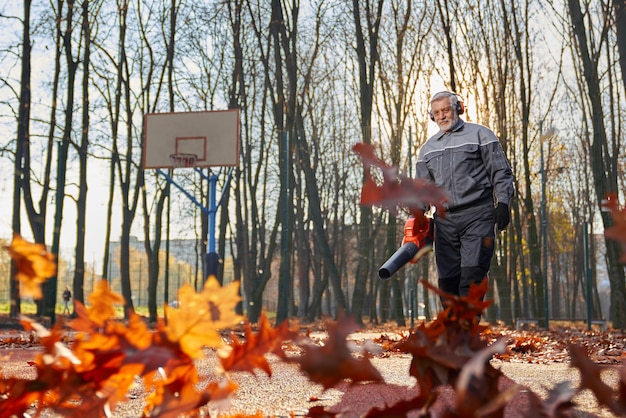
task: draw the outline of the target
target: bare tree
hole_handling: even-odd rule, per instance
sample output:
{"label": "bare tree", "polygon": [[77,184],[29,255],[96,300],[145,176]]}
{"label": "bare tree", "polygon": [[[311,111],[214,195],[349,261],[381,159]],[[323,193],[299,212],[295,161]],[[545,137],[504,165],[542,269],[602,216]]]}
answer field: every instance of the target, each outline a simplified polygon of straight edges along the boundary
{"label": "bare tree", "polygon": [[[512,324],[514,312],[517,316],[535,316],[542,312],[544,282],[541,277],[539,244],[532,189],[530,120],[532,105],[534,98],[534,85],[531,35],[529,25],[529,2],[510,2],[500,1],[499,4],[486,4],[487,8],[492,7],[498,12],[490,18],[490,35],[485,36],[483,53],[488,57],[489,69],[482,83],[484,87],[486,102],[494,104],[484,107],[496,109],[491,114],[505,151],[510,157],[514,169],[519,173],[516,186],[519,198],[513,201],[513,211],[516,215],[511,234],[499,237],[493,270],[498,291],[499,311],[502,318],[506,323]],[[486,40],[492,37],[497,40],[497,34],[503,32],[505,36],[496,48],[490,48]],[[517,248],[525,239],[530,248],[528,261]],[[511,305],[511,282],[516,290],[516,310]],[[522,271],[520,293],[516,272]],[[530,281],[523,265],[530,265]],[[495,311],[490,309],[490,319],[495,320]]]}
{"label": "bare tree", "polygon": [[[272,214],[268,213],[269,207],[265,205],[270,198],[280,199],[273,191],[269,179],[271,161],[277,164],[277,160],[270,160],[275,144],[268,140],[273,130],[265,120],[265,116],[272,116],[276,121],[275,106],[271,107],[277,100],[271,87],[271,39],[262,31],[263,9],[246,1],[254,41],[251,47],[256,48],[256,55],[262,68],[250,67],[250,95],[245,96],[248,106],[244,108],[244,131],[242,135],[242,148],[241,152],[243,171],[238,171],[239,185],[235,190],[237,222],[236,227],[238,256],[236,262],[236,269],[241,268],[240,273],[243,277],[244,290],[247,301],[247,314],[251,322],[257,322],[263,309],[262,298],[264,290],[271,276],[271,264],[278,247],[277,242],[280,221],[278,207]],[[253,113],[254,101],[258,101],[258,110]],[[268,222],[267,216],[272,216],[272,221]]]}
{"label": "bare tree", "polygon": [[90,77],[91,57],[91,24],[92,18],[90,14],[92,5],[98,7],[97,3],[93,4],[88,0],[82,0],[82,21],[81,34],[84,44],[82,65],[83,69],[82,78],[82,114],[80,142],[76,145],[79,161],[79,174],[78,185],[79,189],[76,202],[77,208],[77,218],[74,277],[72,287],[72,293],[75,300],[84,301],[84,294],[83,290],[85,271],[85,250],[87,205],[87,162],[89,142],[90,108],[89,92],[91,85]]}
{"label": "bare tree", "polygon": [[[341,287],[341,279],[329,244],[328,237],[325,231],[325,221],[322,213],[320,191],[313,168],[305,126],[302,104],[302,100],[298,99],[300,93],[297,89],[298,69],[297,53],[294,46],[294,38],[297,32],[298,8],[294,2],[291,11],[291,33],[287,33],[285,24],[278,25],[276,33],[272,32],[275,36],[279,36],[280,43],[276,42],[275,46],[281,49],[286,58],[285,62],[287,71],[289,105],[287,107],[287,124],[294,136],[296,151],[304,177],[309,213],[311,218],[316,239],[320,246],[321,255],[332,286],[335,305],[338,312],[344,311],[346,307],[345,299]],[[315,61],[320,47],[319,36],[316,36],[314,46],[310,58],[309,71],[304,73],[302,91],[307,92],[312,81],[310,69]],[[275,10],[274,18],[282,16],[282,10]],[[272,6],[280,8],[279,1],[274,1]],[[287,317],[279,317],[277,312],[277,322]],[[276,66],[283,64],[276,61]],[[282,17],[278,22],[283,22]],[[286,309],[283,314],[287,314]]]}
{"label": "bare tree", "polygon": [[617,45],[619,53],[619,60],[622,76],[622,80],[625,90],[626,88],[626,0],[613,0],[612,4],[613,4],[615,18],[615,22],[614,22],[617,34]]}
{"label": "bare tree", "polygon": [[[369,0],[365,0],[364,4],[358,0],[353,0],[352,5],[356,46],[356,55],[358,62],[359,98],[362,142],[369,145],[372,141],[372,115],[375,85],[377,67],[379,63],[379,32],[383,10],[384,0],[379,0],[373,3]],[[372,225],[372,210],[368,207],[362,207],[359,220],[358,245],[359,260],[355,274],[355,282],[352,300],[352,314],[357,321],[362,321],[363,311],[365,306],[368,278],[372,277],[373,267],[371,262],[373,258]],[[365,31],[362,25],[365,24]]]}
{"label": "bare tree", "polygon": [[[22,22],[23,27],[22,36],[21,71],[17,128],[17,135],[14,166],[12,228],[14,233],[21,233],[21,209],[22,177],[29,176],[28,161],[28,144],[30,140],[30,119],[31,97],[30,85],[31,75],[31,55],[30,22],[31,0],[24,0],[24,16]],[[11,297],[10,314],[12,318],[17,318],[21,311],[19,289],[19,283],[11,278],[10,285],[10,293]],[[16,267],[15,262],[11,261],[11,277],[15,277]]]}
{"label": "bare tree", "polygon": [[[601,48],[589,43],[589,29],[585,24],[584,16],[579,0],[568,0],[569,11],[574,35],[576,39],[592,113],[591,117],[593,133],[593,139],[591,145],[591,162],[597,205],[601,207],[605,199],[611,194],[617,195],[617,161],[619,154],[618,142],[609,143],[605,126],[600,81],[598,71],[598,64]],[[620,252],[618,243],[609,239],[605,240],[607,262],[611,287],[611,318],[615,328],[626,328],[626,291],[624,267],[619,264]],[[614,223],[609,212],[601,211],[604,228],[610,228]],[[610,25],[604,23],[601,27],[597,40],[601,43],[606,41],[607,31]],[[584,4],[587,11],[588,5]]]}
{"label": "bare tree", "polygon": [[[102,39],[95,36],[92,40],[91,69],[94,78],[93,87],[98,91],[99,95],[95,97],[96,103],[94,107],[103,109],[104,119],[102,130],[108,133],[108,137],[104,143],[93,141],[92,146],[103,149],[102,156],[108,163],[108,188],[106,212],[104,219],[105,227],[101,277],[110,282],[111,248],[111,235],[115,226],[112,221],[114,208],[116,204],[116,161],[118,157],[119,127],[122,87],[122,78],[116,75],[119,71],[118,58],[109,46],[109,42],[120,45],[120,40]],[[103,22],[118,22],[118,10],[112,12],[106,9],[97,14],[98,19],[94,19],[94,25],[109,27]],[[92,129],[96,124],[91,120]],[[124,13],[121,9],[119,13]]]}
{"label": "bare tree", "polygon": [[[155,210],[153,218],[149,210],[150,205],[146,188],[142,188],[142,195],[144,222],[144,246],[148,261],[148,308],[150,321],[157,322],[157,293],[160,270],[160,258],[164,210],[168,213],[166,225],[166,245],[163,301],[168,304],[169,294],[169,232],[170,228],[169,205],[164,204],[170,200],[171,185],[169,181],[163,186],[158,184],[154,191]],[[163,22],[162,32],[164,36],[166,54],[161,79],[156,83],[160,86],[163,82],[163,78],[167,76],[168,106],[168,112],[175,112],[175,92],[174,75],[176,36],[178,17],[180,6],[180,0],[171,0],[169,7],[165,7],[160,11],[156,11],[162,16],[159,20]],[[148,35],[149,29],[142,27],[142,37],[148,50],[152,51],[156,49]],[[159,93],[144,102],[145,106],[144,112],[154,109],[158,103]],[[149,75],[145,82],[146,87],[151,85],[155,82]],[[152,224],[154,228],[154,235],[153,240],[151,232]],[[153,60],[150,65],[156,66]],[[164,23],[169,21],[169,27]],[[169,12],[169,19],[165,19]],[[153,51],[149,55],[153,58]],[[159,86],[157,91],[161,91]],[[152,74],[151,70],[148,74]]]}
{"label": "bare tree", "polygon": [[[62,35],[67,69],[67,80],[66,101],[64,115],[63,133],[58,148],[54,220],[51,252],[58,258],[60,247],[62,222],[63,216],[67,171],[68,149],[72,142],[74,115],[75,89],[76,78],[78,69],[78,58],[74,58],[73,31],[75,26],[74,17],[74,0],[69,0],[67,4],[67,11],[65,17],[66,28]],[[56,275],[46,281],[42,287],[43,297],[42,314],[51,318],[53,324],[55,320],[55,310],[57,294],[57,279]],[[59,16],[64,6],[63,0],[57,2]]]}
{"label": "bare tree", "polygon": [[[125,300],[124,310],[127,317],[134,310],[130,272],[130,235],[132,226],[138,206],[139,197],[144,186],[143,158],[141,148],[138,143],[140,139],[132,122],[134,118],[133,87],[131,83],[131,69],[134,59],[128,57],[130,39],[128,35],[128,14],[132,4],[127,0],[117,0],[118,20],[118,57],[113,58],[116,68],[115,75],[119,89],[115,94],[115,100],[112,107],[113,117],[111,121],[112,127],[112,159],[117,175],[120,191],[118,195],[121,199],[122,221],[120,237],[120,275],[121,293]],[[152,81],[150,68],[147,69],[148,79],[143,81],[142,89],[146,89]],[[120,138],[126,141],[121,143]]]}
{"label": "bare tree", "polygon": [[[570,293],[567,298],[569,302],[568,312],[576,312],[576,307],[581,303],[577,293],[583,291],[580,287],[587,274],[584,268],[585,249],[583,243],[583,225],[587,222],[589,236],[594,238],[595,222],[589,221],[596,218],[598,209],[594,195],[593,173],[588,169],[581,170],[570,170],[569,177],[574,187],[569,187],[571,199],[566,200],[565,205],[574,225],[578,225],[575,254],[577,258],[576,269],[576,281],[570,288]],[[567,122],[574,127],[573,134],[574,139],[570,147],[571,157],[570,161],[577,161],[581,167],[591,167],[591,150],[590,103],[586,93],[585,82],[580,61],[573,60],[573,78],[563,83],[568,92],[567,101],[564,105],[568,109],[578,107],[580,110],[580,114],[575,113],[567,116]],[[590,264],[592,288],[597,296],[597,287],[598,267],[596,261]],[[590,260],[598,260],[598,247],[596,239],[590,239],[588,245]],[[594,315],[597,319],[602,317],[599,301],[595,301],[596,310]],[[569,42],[568,47],[575,52],[575,42]],[[565,19],[564,25],[570,26],[568,21]]]}
{"label": "bare tree", "polygon": [[[378,106],[379,117],[385,124],[384,128],[389,138],[389,146],[384,148],[389,154],[389,161],[394,165],[400,167],[405,166],[406,153],[402,151],[406,143],[405,135],[414,104],[413,99],[418,93],[418,84],[426,62],[423,58],[426,54],[426,41],[432,26],[432,18],[426,5],[414,9],[413,0],[402,1],[394,0],[391,4],[391,16],[385,22],[381,44],[381,59],[390,64],[380,68],[379,85],[382,106]],[[401,280],[385,281],[381,286],[380,302],[381,310],[381,320],[386,321],[387,306],[390,300],[387,289],[390,284],[393,291],[393,304],[390,317],[400,325],[405,325]],[[398,248],[401,241],[398,231],[396,216],[390,215],[386,231],[386,254],[392,254]]]}

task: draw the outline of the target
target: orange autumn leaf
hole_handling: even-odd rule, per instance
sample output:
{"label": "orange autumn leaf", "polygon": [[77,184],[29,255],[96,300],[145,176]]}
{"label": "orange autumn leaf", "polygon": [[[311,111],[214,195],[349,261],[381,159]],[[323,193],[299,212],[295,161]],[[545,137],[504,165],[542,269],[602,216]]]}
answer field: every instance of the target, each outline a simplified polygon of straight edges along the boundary
{"label": "orange autumn leaf", "polygon": [[[106,357],[108,365],[112,365],[114,361],[118,364],[136,362],[148,368],[158,368],[161,364],[154,364],[163,360],[166,356],[159,352],[160,358],[155,362],[150,352],[156,352],[156,345],[153,340],[154,334],[146,325],[139,315],[132,313],[127,321],[127,325],[121,322],[113,321],[107,322],[102,332],[98,332],[99,327],[93,322],[90,330],[86,325],[90,318],[85,318],[85,308],[76,311],[81,316],[68,324],[76,331],[84,331],[75,335],[74,353],[82,360],[82,364],[76,368],[81,372],[86,372],[95,369],[94,359],[100,356]],[[76,306],[82,306],[79,301]]]}
{"label": "orange autumn leaf", "polygon": [[118,367],[117,372],[110,375],[105,379],[103,379],[98,390],[98,396],[102,397],[107,399],[108,408],[114,409],[117,404],[125,401],[128,391],[135,383],[135,377],[140,375],[144,372],[145,366],[142,364],[137,362],[135,363],[124,364]]}
{"label": "orange autumn leaf", "polygon": [[402,208],[417,216],[423,212],[425,208],[431,205],[436,207],[438,213],[446,213],[442,205],[448,200],[442,189],[423,179],[415,179],[401,174],[398,167],[389,165],[376,156],[374,147],[368,144],[358,143],[353,146],[353,151],[361,157],[363,163],[365,179],[362,187],[360,205],[377,206],[395,213]]}
{"label": "orange autumn leaf", "polygon": [[493,302],[493,300],[484,300],[484,297],[489,287],[487,277],[481,283],[472,283],[467,296],[461,296],[449,294],[443,291],[436,286],[421,278],[420,282],[424,286],[441,297],[445,309],[439,312],[437,319],[430,327],[434,329],[443,328],[438,330],[438,333],[450,328],[450,323],[455,322],[459,327],[468,332],[474,337],[478,335],[488,327],[485,325],[481,325],[479,319],[484,310],[488,308]]}
{"label": "orange autumn leaf", "polygon": [[226,371],[247,371],[254,374],[254,369],[260,369],[266,372],[268,376],[272,375],[270,367],[265,356],[268,353],[275,354],[284,359],[285,355],[282,349],[282,345],[283,341],[297,339],[299,333],[289,328],[289,322],[285,321],[278,327],[272,328],[264,311],[259,322],[259,331],[255,334],[252,332],[250,323],[246,320],[244,342],[240,342],[238,338],[233,334],[230,353],[226,356],[220,358],[222,366]]}
{"label": "orange autumn leaf", "polygon": [[165,310],[167,321],[165,332],[170,341],[179,343],[182,351],[194,359],[202,357],[202,350],[204,346],[219,348],[225,345],[218,331],[238,324],[244,318],[235,312],[235,308],[241,299],[238,293],[238,283],[234,282],[222,287],[215,277],[210,276],[203,289],[200,293],[196,293],[192,287],[188,285],[181,287],[178,294],[179,308],[173,308],[166,305]]}
{"label": "orange autumn leaf", "polygon": [[[480,335],[488,326],[481,325],[479,316],[492,301],[482,301],[489,284],[486,279],[479,284],[471,284],[468,296],[459,296],[446,293],[425,280],[420,280],[421,284],[441,297],[445,309],[438,314],[436,319],[429,323],[423,322],[403,341],[399,342],[397,347],[400,351],[413,355],[409,371],[410,375],[416,378],[421,393],[434,393],[437,387],[444,385],[455,385],[464,367],[476,355],[483,357],[481,351],[487,345]],[[497,373],[488,365],[485,380],[481,386],[483,390],[492,391],[497,383]],[[457,386],[457,390],[473,398],[478,398],[479,394],[472,392],[473,388],[464,386],[461,388]],[[476,364],[474,369],[479,368]]]}
{"label": "orange autumn leaf", "polygon": [[87,308],[87,313],[90,319],[95,323],[100,326],[104,325],[107,320],[115,317],[116,313],[114,306],[114,304],[123,304],[124,300],[123,296],[110,290],[107,280],[101,280],[96,283],[94,291],[89,295],[88,299],[91,304],[91,306]]}
{"label": "orange autumn leaf", "polygon": [[[238,387],[235,383],[229,380],[219,382],[201,383],[195,365],[191,362],[184,362],[163,372],[159,379],[155,379],[150,382],[151,392],[146,398],[144,410],[144,416],[156,416],[166,418],[175,418],[183,416],[196,416],[199,408],[212,401],[225,399],[234,394]],[[183,413],[189,411],[189,415]]]}
{"label": "orange autumn leaf", "polygon": [[13,240],[9,246],[5,247],[9,253],[10,257],[15,261],[17,271],[15,279],[20,282],[20,293],[22,297],[27,296],[31,296],[35,299],[41,299],[42,295],[41,290],[41,284],[50,277],[56,275],[56,265],[54,255],[48,252],[43,244],[26,242],[19,234],[14,234]]}
{"label": "orange autumn leaf", "polygon": [[153,343],[153,334],[144,320],[136,313],[132,312],[129,316],[126,327],[123,323],[117,322],[112,322],[107,330],[110,332],[114,332],[118,335],[123,336],[126,341],[133,347],[139,350],[148,350]]}

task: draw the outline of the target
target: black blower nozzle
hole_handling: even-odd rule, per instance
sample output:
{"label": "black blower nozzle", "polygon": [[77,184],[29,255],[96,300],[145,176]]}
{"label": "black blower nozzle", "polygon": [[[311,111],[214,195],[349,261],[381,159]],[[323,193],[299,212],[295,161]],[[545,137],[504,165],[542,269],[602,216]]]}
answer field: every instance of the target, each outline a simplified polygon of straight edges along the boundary
{"label": "black blower nozzle", "polygon": [[398,249],[379,269],[378,274],[381,279],[388,279],[402,267],[414,258],[417,254],[419,250],[418,246],[412,242],[407,242]]}

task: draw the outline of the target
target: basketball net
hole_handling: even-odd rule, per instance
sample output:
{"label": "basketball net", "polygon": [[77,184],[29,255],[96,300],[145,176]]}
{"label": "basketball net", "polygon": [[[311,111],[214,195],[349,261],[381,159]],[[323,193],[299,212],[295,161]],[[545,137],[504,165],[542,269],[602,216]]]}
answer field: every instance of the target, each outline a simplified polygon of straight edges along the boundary
{"label": "basketball net", "polygon": [[191,168],[196,166],[197,154],[190,154],[180,153],[178,154],[170,154],[169,158],[170,158],[171,163],[174,168]]}

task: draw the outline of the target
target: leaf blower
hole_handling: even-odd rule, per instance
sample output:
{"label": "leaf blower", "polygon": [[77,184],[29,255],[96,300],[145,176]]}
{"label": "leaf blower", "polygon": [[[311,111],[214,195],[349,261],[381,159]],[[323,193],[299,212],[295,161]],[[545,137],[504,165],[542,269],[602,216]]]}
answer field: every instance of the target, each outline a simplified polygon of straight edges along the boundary
{"label": "leaf blower", "polygon": [[379,269],[378,274],[381,279],[388,279],[407,263],[417,263],[422,256],[432,250],[433,232],[432,220],[423,216],[416,217],[412,216],[407,219],[404,228],[404,235],[401,246]]}

